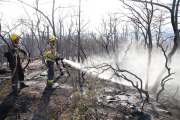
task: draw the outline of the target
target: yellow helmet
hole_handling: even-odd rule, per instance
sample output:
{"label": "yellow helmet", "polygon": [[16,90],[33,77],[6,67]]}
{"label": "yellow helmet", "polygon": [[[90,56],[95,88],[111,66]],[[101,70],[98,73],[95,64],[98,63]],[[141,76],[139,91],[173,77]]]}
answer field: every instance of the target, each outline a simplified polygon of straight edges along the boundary
{"label": "yellow helmet", "polygon": [[16,34],[12,34],[10,37],[10,38],[11,41],[16,40],[21,38]]}
{"label": "yellow helmet", "polygon": [[49,39],[49,41],[56,41],[56,37],[55,36],[51,36]]}

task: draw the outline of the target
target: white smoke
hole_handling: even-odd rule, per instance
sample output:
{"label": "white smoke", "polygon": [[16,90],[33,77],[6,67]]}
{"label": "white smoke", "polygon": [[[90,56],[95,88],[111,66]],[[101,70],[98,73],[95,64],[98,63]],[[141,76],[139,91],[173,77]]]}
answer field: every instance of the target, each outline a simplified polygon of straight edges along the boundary
{"label": "white smoke", "polygon": [[[148,51],[144,49],[142,49],[136,50],[131,47],[129,51],[128,49],[127,53],[125,48],[123,52],[122,50],[117,53],[119,54],[115,56],[115,54],[108,55],[104,53],[103,53],[100,55],[93,55],[89,57],[87,61],[82,64],[74,62],[68,60],[64,60],[65,62],[78,69],[82,70],[87,71],[90,73],[91,73],[93,72],[97,74],[99,78],[107,80],[110,80],[119,84],[123,84],[126,85],[131,86],[131,83],[112,75],[114,74],[112,70],[107,70],[102,73],[102,68],[96,69],[96,67],[103,64],[104,63],[110,65],[115,68],[116,68],[116,63],[120,69],[124,69],[131,72],[141,78],[143,82],[143,86],[145,85],[146,77],[147,77],[146,73],[148,60]],[[156,78],[162,69],[165,65],[165,62],[166,60],[164,55],[160,48],[157,50],[152,51],[151,62],[151,64],[149,74],[149,86],[152,86],[154,83],[156,79]],[[176,72],[180,71],[180,67],[178,65],[178,61],[180,57],[177,53],[173,57],[172,63],[170,67],[171,68],[171,72]],[[140,81],[136,79],[136,78],[125,73],[122,74],[126,75],[130,80],[132,80],[135,84],[137,81],[140,86]],[[176,73],[175,75],[172,75],[171,78],[179,78],[180,76],[179,77]],[[86,68],[89,67],[93,67],[95,68],[88,69]],[[177,79],[173,79],[173,83],[175,81],[177,81]],[[167,84],[171,84],[171,81],[167,83]],[[164,75],[164,76],[167,75],[167,71]],[[165,53],[168,54],[169,52]]]}

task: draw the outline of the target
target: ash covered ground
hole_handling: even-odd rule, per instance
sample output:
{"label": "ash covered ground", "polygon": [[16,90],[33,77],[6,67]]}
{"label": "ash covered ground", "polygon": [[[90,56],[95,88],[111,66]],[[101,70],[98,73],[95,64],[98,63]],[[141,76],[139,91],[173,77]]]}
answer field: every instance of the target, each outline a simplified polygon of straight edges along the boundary
{"label": "ash covered ground", "polygon": [[[67,80],[64,76],[59,76],[59,71],[55,71],[55,80],[59,85],[56,89],[50,90],[46,89],[47,69],[44,65],[39,62],[32,62],[29,66],[25,72],[25,80],[29,87],[23,89],[18,93],[18,97],[14,95],[11,88],[11,85],[9,85],[0,98],[0,119],[11,120],[16,120],[14,119],[23,120],[57,120],[61,118],[65,113],[69,107],[72,100],[73,93],[77,91],[79,82],[78,83],[77,69],[70,67],[68,69],[71,75]],[[164,90],[159,99],[159,104],[155,100],[156,96],[149,91],[150,99],[149,103],[145,103],[142,111],[142,102],[137,91],[133,87],[129,87],[125,86],[125,90],[121,90],[123,86],[112,82],[100,79],[100,84],[103,84],[99,91],[103,91],[97,98],[97,106],[90,106],[89,119],[110,120],[180,120],[180,95],[176,94],[173,98],[173,96],[178,88],[171,88],[171,84],[166,85]],[[10,72],[6,72],[5,74],[1,75],[1,81],[0,88],[1,92],[6,85],[11,74]],[[86,88],[90,82],[89,76],[85,74],[83,88]],[[7,67],[6,70],[10,70]]]}

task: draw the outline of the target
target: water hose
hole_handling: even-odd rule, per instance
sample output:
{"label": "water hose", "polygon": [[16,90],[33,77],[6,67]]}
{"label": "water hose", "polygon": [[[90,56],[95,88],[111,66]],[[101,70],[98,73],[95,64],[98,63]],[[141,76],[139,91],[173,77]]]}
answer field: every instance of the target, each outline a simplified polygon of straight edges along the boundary
{"label": "water hose", "polygon": [[33,60],[35,60],[48,56],[46,55],[36,58],[29,58],[28,56],[24,55],[24,54],[19,48],[19,50],[23,56],[27,58],[28,59]]}
{"label": "water hose", "polygon": [[[14,75],[17,68],[17,55],[15,53],[15,58],[16,62],[15,60],[16,64],[16,65],[12,75],[8,82],[2,91],[1,90],[0,97],[6,89],[10,83]],[[36,58],[32,58],[28,57],[25,55],[24,54],[20,49],[19,50],[23,56],[31,60],[35,60],[48,56],[46,55]]]}
{"label": "water hose", "polygon": [[[25,55],[24,54],[20,49],[19,50],[23,56],[27,58],[28,59],[35,60],[48,56],[46,55],[36,58],[30,58]],[[62,69],[61,69],[59,64],[57,60],[56,62],[57,66],[60,71],[60,74],[63,75],[63,73]],[[62,60],[61,59],[61,64],[62,62],[63,66],[66,70],[69,76],[70,76],[70,74],[67,68]],[[66,77],[67,79],[67,76]]]}
{"label": "water hose", "polygon": [[15,53],[15,59],[16,65],[12,75],[10,79],[2,91],[1,90],[0,96],[1,96],[10,83],[14,75],[17,68],[17,55]]}

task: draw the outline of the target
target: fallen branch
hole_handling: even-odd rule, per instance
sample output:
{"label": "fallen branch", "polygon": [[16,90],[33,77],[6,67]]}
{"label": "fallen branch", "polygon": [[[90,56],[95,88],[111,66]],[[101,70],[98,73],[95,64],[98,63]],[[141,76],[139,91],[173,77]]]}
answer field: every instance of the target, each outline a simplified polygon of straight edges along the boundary
{"label": "fallen branch", "polygon": [[47,70],[47,68],[43,70],[39,73],[35,75],[28,80],[31,80],[35,78],[33,77],[35,77],[42,73],[46,70]]}
{"label": "fallen branch", "polygon": [[[118,77],[122,78],[127,81],[131,83],[134,88],[136,88],[140,95],[140,97],[142,100],[143,101],[142,93],[144,93],[146,96],[145,100],[147,101],[145,102],[149,102],[149,96],[148,91],[144,90],[143,90],[142,86],[142,82],[141,78],[138,77],[138,76],[131,72],[126,70],[120,69],[118,68],[120,67],[116,67],[119,69],[116,69],[110,65],[105,63],[92,67],[88,67],[90,68],[101,69],[101,72],[99,73],[96,72],[98,75],[104,73],[105,71],[112,70],[114,74],[112,75],[111,78],[113,78],[113,75],[117,76]],[[134,80],[131,80],[128,78],[123,74],[120,75],[119,73],[126,73],[134,77],[140,81],[140,89],[137,83],[136,86],[133,81]],[[93,70],[92,72],[94,72]]]}

